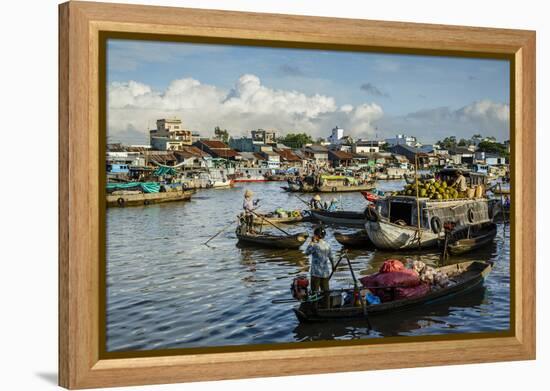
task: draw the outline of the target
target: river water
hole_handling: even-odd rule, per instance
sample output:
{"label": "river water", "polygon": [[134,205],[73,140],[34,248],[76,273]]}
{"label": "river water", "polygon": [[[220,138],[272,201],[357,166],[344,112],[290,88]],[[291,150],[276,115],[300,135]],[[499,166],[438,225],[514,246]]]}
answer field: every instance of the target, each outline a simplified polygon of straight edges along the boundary
{"label": "river water", "polygon": [[[290,298],[289,286],[294,276],[309,272],[309,260],[301,250],[276,250],[237,246],[233,225],[205,246],[204,242],[225,226],[232,223],[241,210],[244,188],[250,188],[260,200],[260,211],[272,211],[278,207],[302,209],[303,205],[294,195],[283,192],[278,182],[239,184],[231,189],[210,189],[197,191],[190,202],[173,203],[127,208],[108,208],[107,214],[107,351],[126,351],[310,341],[484,332],[506,330],[510,328],[509,228],[500,224],[493,244],[477,252],[450,259],[451,263],[467,260],[494,260],[496,265],[482,287],[447,301],[370,320],[373,328],[369,333],[364,322],[342,322],[300,325],[292,310],[294,303],[272,304],[272,300]],[[397,253],[353,249],[349,254],[356,275],[374,273],[386,258],[414,258],[435,266],[439,258],[439,253]],[[366,202],[359,193],[337,195],[346,210],[363,210]],[[340,267],[331,281],[331,287],[348,287],[353,283],[348,269]],[[336,253],[342,248],[332,235],[334,231],[354,231],[343,227],[328,227],[327,239]],[[403,181],[380,181],[377,188],[384,190],[402,188]],[[293,232],[306,231],[311,234],[311,223],[284,226],[285,230]]]}

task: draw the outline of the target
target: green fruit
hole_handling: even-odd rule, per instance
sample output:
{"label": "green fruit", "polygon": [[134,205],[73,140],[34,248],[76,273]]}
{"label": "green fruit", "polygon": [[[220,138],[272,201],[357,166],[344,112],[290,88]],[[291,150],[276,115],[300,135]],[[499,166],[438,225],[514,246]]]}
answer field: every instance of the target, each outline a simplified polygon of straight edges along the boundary
{"label": "green fruit", "polygon": [[436,196],[438,200],[441,200],[443,198],[441,194],[437,194],[437,196]]}
{"label": "green fruit", "polygon": [[423,189],[420,191],[420,197],[426,197],[427,192],[425,191],[427,190]]}

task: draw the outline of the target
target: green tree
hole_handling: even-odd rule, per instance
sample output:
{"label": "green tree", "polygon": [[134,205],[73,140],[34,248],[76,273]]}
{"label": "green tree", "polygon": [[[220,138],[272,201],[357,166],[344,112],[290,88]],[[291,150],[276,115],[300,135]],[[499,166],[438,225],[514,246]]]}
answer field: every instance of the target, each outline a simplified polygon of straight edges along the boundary
{"label": "green tree", "polygon": [[217,138],[225,143],[229,142],[230,137],[228,131],[225,129],[222,130],[219,126],[216,126],[214,130],[215,135]]}
{"label": "green tree", "polygon": [[285,136],[279,139],[280,142],[287,146],[291,148],[301,148],[306,144],[310,144],[314,142],[311,136],[305,133],[290,133]]}
{"label": "green tree", "polygon": [[502,144],[495,142],[487,141],[483,141],[478,144],[478,151],[497,154],[500,156],[509,157],[509,153],[507,151],[507,147],[503,144]]}

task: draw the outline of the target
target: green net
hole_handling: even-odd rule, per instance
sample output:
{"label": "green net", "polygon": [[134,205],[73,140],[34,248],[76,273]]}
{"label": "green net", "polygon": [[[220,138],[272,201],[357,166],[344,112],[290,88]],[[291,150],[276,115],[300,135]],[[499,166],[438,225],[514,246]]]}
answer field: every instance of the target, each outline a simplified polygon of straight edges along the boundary
{"label": "green net", "polygon": [[107,190],[115,191],[116,190],[122,190],[135,189],[139,188],[145,193],[158,193],[160,189],[160,184],[155,182],[131,182],[127,183],[107,183]]}

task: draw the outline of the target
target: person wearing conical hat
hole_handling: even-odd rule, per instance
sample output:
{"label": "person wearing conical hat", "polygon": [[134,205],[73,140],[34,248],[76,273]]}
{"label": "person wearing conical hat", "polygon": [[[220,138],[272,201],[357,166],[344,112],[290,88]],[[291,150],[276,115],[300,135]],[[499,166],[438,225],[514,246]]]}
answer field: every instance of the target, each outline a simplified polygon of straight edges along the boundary
{"label": "person wearing conical hat", "polygon": [[321,199],[320,195],[317,194],[313,197],[312,197],[309,203],[311,209],[323,209],[322,202],[321,204]]}
{"label": "person wearing conical hat", "polygon": [[333,198],[328,208],[328,211],[336,211],[338,208],[338,200],[337,198]]}
{"label": "person wearing conical hat", "polygon": [[253,224],[254,216],[253,211],[258,208],[259,199],[253,201],[253,197],[254,193],[251,190],[247,189],[244,194],[243,208],[244,212],[244,216],[246,227],[247,232],[253,232]]}

